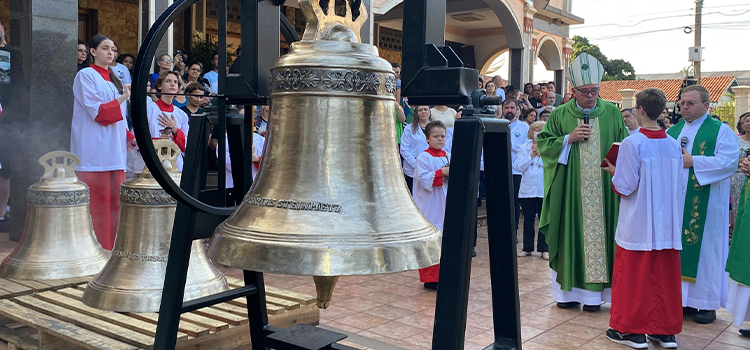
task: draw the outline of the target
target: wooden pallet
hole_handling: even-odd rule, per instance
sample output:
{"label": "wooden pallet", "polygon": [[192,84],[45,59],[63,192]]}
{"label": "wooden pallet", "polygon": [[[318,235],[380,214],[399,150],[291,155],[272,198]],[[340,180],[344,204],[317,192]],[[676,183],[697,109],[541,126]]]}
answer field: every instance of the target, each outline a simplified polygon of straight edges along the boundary
{"label": "wooden pallet", "polygon": [[0,278],[0,299],[6,299],[29,294],[71,287],[87,283],[93,276],[85,276],[87,277],[82,277],[53,280],[20,280]]}
{"label": "wooden pallet", "polygon": [[[149,349],[153,346],[158,318],[158,313],[122,313],[103,311],[84,305],[81,300],[85,283],[68,281],[68,286],[57,285],[53,288],[48,284],[20,283],[9,281],[25,288],[13,286],[14,292],[0,301],[0,339],[8,343],[10,349]],[[250,343],[250,338],[245,297],[183,314],[180,319],[177,349],[232,349]],[[317,324],[319,320],[319,311],[315,305],[315,297],[283,290],[267,286],[266,291],[268,302],[269,323],[274,326],[284,328],[297,324]],[[239,286],[244,284],[241,280],[229,278],[230,286]]]}

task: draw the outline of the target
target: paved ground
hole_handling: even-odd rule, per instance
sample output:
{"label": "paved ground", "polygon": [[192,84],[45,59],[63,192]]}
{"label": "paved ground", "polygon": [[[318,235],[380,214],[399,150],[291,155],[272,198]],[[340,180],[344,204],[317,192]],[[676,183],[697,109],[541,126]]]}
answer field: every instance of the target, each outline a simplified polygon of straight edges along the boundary
{"label": "paved ground", "polygon": [[[387,275],[342,277],[336,286],[331,307],[321,311],[321,326],[345,333],[350,336],[343,344],[362,349],[430,349],[435,308],[435,292],[423,288],[416,271]],[[626,349],[607,340],[604,334],[608,326],[610,305],[604,305],[598,313],[585,313],[579,310],[562,310],[556,307],[551,294],[550,272],[546,262],[536,252],[532,257],[518,257],[518,268],[523,346],[524,350],[611,349]],[[482,349],[493,342],[492,317],[486,228],[479,229],[478,257],[473,260],[466,335],[466,349]],[[717,314],[718,319],[712,325],[699,325],[686,317],[682,333],[677,338],[681,349],[741,350],[750,348],[750,340],[739,336],[737,327],[731,324],[731,316],[721,309]],[[273,286],[315,295],[314,285],[310,277],[266,275],[266,283]],[[9,241],[6,234],[0,234],[0,257],[11,252],[15,244]],[[240,278],[240,270],[223,268],[226,274]],[[750,327],[749,321],[744,327]]]}
{"label": "paved ground", "polygon": [[[389,275],[342,277],[335,288],[332,304],[328,309],[321,311],[321,323],[324,327],[350,335],[345,344],[363,349],[430,349],[435,308],[435,292],[424,289],[419,281],[417,271]],[[599,312],[590,313],[579,310],[564,310],[557,308],[551,294],[551,283],[549,266],[537,252],[530,257],[518,257],[518,267],[523,350],[614,349],[628,349],[606,339],[605,335],[609,322],[609,304],[605,304]],[[466,335],[466,350],[482,349],[493,342],[493,332],[486,228],[479,228],[478,257],[473,260]],[[737,350],[750,348],[750,339],[739,336],[738,327],[731,325],[731,315],[720,309],[712,325],[700,325],[685,317],[682,334],[677,337],[679,349]],[[266,275],[266,283],[273,286],[315,295],[315,288],[310,277]],[[750,327],[750,322],[746,322],[744,327]],[[650,345],[654,350],[660,347]]]}

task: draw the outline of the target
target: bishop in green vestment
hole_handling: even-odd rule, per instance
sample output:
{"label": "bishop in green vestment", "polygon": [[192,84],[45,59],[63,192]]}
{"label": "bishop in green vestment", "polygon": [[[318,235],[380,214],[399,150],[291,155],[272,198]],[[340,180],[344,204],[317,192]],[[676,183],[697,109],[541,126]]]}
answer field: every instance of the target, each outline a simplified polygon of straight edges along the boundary
{"label": "bishop in green vestment", "polygon": [[561,308],[573,307],[582,303],[587,311],[597,311],[601,303],[610,299],[611,276],[615,245],[614,240],[619,208],[619,199],[612,189],[610,175],[601,169],[600,165],[613,143],[622,141],[628,134],[618,107],[598,97],[603,68],[594,57],[584,53],[578,56],[571,64],[569,71],[569,79],[574,88],[574,99],[554,110],[541,133],[537,136],[537,143],[544,165],[544,197],[539,229],[545,236],[549,246],[550,266],[553,271],[553,295]]}

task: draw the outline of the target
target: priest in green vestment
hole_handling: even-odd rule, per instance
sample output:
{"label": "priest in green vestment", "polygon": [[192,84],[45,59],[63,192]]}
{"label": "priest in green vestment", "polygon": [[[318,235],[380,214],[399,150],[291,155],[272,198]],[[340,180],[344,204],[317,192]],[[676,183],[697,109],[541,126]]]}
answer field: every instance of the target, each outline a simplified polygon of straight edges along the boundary
{"label": "priest in green vestment", "polygon": [[553,295],[561,308],[575,307],[582,304],[585,311],[597,311],[603,301],[610,301],[611,276],[615,245],[614,240],[619,208],[619,199],[612,189],[610,175],[601,169],[600,165],[613,143],[622,141],[628,134],[618,107],[599,98],[599,84],[604,73],[602,65],[593,56],[583,53],[570,63],[568,78],[573,87],[574,99],[558,107],[551,113],[545,126],[536,139],[544,166],[544,197],[539,229],[545,236],[549,246],[549,263],[552,270],[553,286]]}
{"label": "priest in green vestment", "polygon": [[[744,183],[737,202],[737,214],[733,236],[726,265],[726,270],[729,274],[729,289],[726,310],[733,314],[733,323],[741,328],[743,321],[750,321],[750,267],[750,221],[750,156],[740,160],[740,168],[745,176]],[[750,329],[740,329],[740,333],[746,337],[750,337]]]}

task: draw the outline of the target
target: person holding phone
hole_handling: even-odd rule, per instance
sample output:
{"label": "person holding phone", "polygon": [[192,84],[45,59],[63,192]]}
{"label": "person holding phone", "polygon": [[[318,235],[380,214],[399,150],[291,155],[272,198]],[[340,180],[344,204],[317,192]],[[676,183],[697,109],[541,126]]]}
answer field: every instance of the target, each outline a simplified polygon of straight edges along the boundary
{"label": "person holding phone", "polygon": [[[544,197],[544,182],[543,165],[537,145],[536,140],[537,136],[546,123],[541,121],[536,121],[531,124],[528,131],[526,141],[517,147],[517,156],[513,163],[513,170],[522,174],[518,197],[521,205],[524,216],[523,235],[523,248],[521,256],[531,256],[534,249],[535,225],[535,220],[541,213],[542,202]],[[537,239],[537,252],[539,252],[544,260],[549,260],[548,248],[544,235],[540,232]],[[533,109],[528,111],[536,113]]]}

